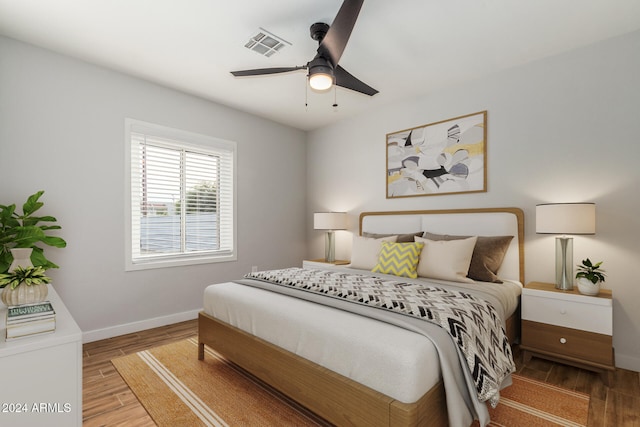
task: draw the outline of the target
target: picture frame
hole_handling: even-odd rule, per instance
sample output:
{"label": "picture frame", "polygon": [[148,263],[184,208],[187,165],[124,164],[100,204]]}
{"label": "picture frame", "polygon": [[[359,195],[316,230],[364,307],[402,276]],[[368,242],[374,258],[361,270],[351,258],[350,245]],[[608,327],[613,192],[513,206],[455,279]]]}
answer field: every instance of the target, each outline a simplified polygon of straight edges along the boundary
{"label": "picture frame", "polygon": [[487,170],[486,158],[487,148],[487,110],[386,134],[386,163],[387,181],[386,198],[395,198],[481,192],[486,192]]}

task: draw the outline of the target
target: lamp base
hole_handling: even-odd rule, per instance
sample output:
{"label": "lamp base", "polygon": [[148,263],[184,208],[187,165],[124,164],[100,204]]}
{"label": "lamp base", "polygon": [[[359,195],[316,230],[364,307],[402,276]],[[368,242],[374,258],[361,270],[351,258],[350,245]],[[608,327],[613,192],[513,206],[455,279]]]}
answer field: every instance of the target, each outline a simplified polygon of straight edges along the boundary
{"label": "lamp base", "polygon": [[561,236],[563,237],[556,237],[556,289],[569,291],[573,289],[573,238],[571,237]]}
{"label": "lamp base", "polygon": [[325,261],[331,263],[335,261],[335,235],[334,231],[328,231],[325,235]]}

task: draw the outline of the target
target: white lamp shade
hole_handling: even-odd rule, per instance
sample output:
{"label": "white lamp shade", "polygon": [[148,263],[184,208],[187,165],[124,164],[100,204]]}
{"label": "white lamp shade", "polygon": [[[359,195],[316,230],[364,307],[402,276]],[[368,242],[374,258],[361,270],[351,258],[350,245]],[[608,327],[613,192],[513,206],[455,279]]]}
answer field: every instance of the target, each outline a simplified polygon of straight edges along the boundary
{"label": "white lamp shade", "polygon": [[536,206],[536,233],[543,234],[595,234],[595,203],[558,203],[556,204],[541,204]]}
{"label": "white lamp shade", "polygon": [[314,229],[319,230],[345,230],[347,227],[347,214],[344,212],[328,212],[324,213],[314,213]]}

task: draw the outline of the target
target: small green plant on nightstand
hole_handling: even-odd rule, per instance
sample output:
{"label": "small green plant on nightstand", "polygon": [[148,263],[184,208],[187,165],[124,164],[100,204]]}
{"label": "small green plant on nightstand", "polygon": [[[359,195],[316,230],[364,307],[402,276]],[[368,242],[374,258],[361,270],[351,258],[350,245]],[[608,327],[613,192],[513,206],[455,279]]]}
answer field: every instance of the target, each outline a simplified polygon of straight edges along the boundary
{"label": "small green plant on nightstand", "polygon": [[51,279],[45,275],[45,269],[41,266],[34,267],[18,267],[13,271],[8,273],[0,274],[0,288],[7,286],[14,289],[22,283],[28,286],[46,284],[50,283]]}
{"label": "small green plant on nightstand", "polygon": [[577,265],[577,269],[579,270],[576,274],[576,279],[584,278],[588,280],[594,284],[605,281],[605,271],[600,269],[603,261],[598,262],[593,264],[588,257],[587,259],[583,260],[581,265]]}

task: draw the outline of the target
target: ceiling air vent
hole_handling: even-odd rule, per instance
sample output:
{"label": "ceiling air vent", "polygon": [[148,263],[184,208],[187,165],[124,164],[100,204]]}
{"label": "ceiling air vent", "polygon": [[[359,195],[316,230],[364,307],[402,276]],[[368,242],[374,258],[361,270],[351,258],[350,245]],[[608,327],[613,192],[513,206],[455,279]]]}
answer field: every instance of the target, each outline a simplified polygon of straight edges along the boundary
{"label": "ceiling air vent", "polygon": [[259,31],[254,35],[249,40],[245,45],[245,47],[262,55],[269,57],[281,50],[281,49],[287,45],[291,46],[292,44],[278,37],[262,28],[259,28]]}

